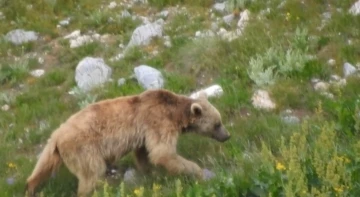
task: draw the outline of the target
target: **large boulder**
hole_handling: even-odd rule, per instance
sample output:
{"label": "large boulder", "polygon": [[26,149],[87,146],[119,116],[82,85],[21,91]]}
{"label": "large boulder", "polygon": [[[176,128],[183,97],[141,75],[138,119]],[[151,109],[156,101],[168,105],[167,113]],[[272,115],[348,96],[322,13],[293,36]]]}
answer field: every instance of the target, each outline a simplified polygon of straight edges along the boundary
{"label": "large boulder", "polygon": [[134,70],[135,76],[140,85],[145,89],[158,89],[163,88],[164,84],[164,80],[161,72],[158,70],[149,66],[145,65],[141,65],[134,68]]}
{"label": "large boulder", "polygon": [[38,35],[36,32],[32,31],[26,31],[22,29],[17,29],[9,32],[5,35],[5,39],[10,42],[11,42],[16,45],[18,45],[29,42],[34,41],[35,41],[38,39]]}
{"label": "large boulder", "polygon": [[87,91],[106,82],[110,79],[112,73],[112,69],[107,65],[106,64],[102,58],[86,57],[85,58],[81,60],[78,64],[76,68],[75,77],[76,82],[78,87],[84,91]]}

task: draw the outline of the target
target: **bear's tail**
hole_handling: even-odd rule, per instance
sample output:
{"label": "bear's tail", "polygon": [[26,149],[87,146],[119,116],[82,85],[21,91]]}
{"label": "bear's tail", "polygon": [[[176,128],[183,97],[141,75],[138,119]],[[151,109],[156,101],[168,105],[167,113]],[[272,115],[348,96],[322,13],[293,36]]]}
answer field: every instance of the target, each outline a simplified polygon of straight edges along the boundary
{"label": "bear's tail", "polygon": [[62,163],[60,155],[54,139],[50,139],[47,144],[44,148],[36,165],[31,175],[28,177],[26,185],[26,191],[27,195],[32,196],[34,195],[36,187],[40,184],[51,175],[51,173],[55,172],[61,164]]}

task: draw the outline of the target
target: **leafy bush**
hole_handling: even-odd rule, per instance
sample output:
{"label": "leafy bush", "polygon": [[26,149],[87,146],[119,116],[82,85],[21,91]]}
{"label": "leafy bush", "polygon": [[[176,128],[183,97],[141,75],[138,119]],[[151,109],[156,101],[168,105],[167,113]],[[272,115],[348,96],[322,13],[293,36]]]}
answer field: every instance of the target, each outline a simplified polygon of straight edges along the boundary
{"label": "leafy bush", "polygon": [[298,27],[290,43],[290,47],[286,49],[280,46],[275,46],[270,48],[263,54],[258,54],[250,59],[249,64],[248,74],[250,79],[254,81],[256,85],[261,86],[273,85],[279,77],[286,77],[293,73],[301,73],[305,66],[308,61],[309,61],[315,58],[308,54],[308,46],[307,30],[300,30]]}

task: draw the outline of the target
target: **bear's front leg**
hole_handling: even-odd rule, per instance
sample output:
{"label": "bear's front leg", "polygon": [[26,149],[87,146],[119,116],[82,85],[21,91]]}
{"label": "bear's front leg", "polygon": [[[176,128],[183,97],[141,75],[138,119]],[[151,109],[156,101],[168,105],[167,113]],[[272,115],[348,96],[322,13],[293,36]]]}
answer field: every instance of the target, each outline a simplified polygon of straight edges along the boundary
{"label": "bear's front leg", "polygon": [[159,144],[155,147],[154,147],[150,150],[149,157],[151,162],[155,165],[159,165],[165,167],[169,173],[174,174],[181,174],[194,175],[199,179],[204,179],[204,177],[202,169],[195,163],[184,158],[176,153],[176,151],[174,147],[164,144]]}

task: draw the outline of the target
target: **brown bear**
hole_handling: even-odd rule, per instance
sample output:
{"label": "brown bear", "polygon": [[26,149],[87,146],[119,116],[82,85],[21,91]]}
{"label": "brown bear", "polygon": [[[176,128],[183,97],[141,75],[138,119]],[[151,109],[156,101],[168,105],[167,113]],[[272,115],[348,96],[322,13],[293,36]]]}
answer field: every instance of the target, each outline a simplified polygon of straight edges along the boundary
{"label": "brown bear", "polygon": [[204,178],[203,170],[195,163],[184,158],[177,154],[176,147],[179,135],[183,133],[192,132],[223,142],[229,139],[230,135],[223,125],[220,113],[208,100],[204,92],[197,100],[162,89],[144,91],[137,95],[125,96],[101,101],[89,105],[85,108],[74,114],[64,123],[52,133],[31,175],[27,180],[26,189],[27,194],[33,196],[38,185],[60,166],[62,162],[66,165],[70,172],[76,176],[78,180],[77,196],[86,196],[92,192],[98,179],[105,175],[107,165],[111,164],[131,151],[135,152],[136,165],[140,171],[147,171],[148,165],[162,166],[171,174],[181,174],[194,175],[200,179]]}

